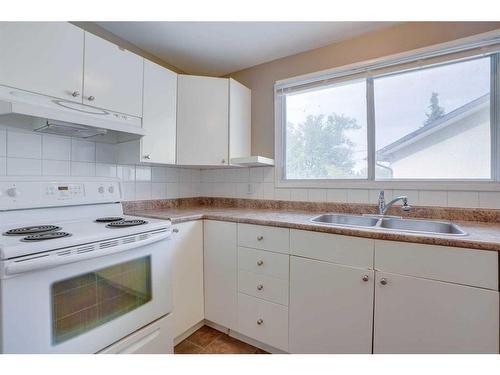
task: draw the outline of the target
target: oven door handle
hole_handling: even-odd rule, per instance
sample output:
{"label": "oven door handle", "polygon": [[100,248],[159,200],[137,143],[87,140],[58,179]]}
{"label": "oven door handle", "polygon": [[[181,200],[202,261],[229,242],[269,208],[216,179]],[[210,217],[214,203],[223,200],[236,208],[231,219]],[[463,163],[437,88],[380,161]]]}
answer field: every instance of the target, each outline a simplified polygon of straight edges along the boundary
{"label": "oven door handle", "polygon": [[20,259],[11,261],[5,265],[4,271],[6,275],[12,275],[56,267],[62,265],[90,259],[106,256],[117,253],[132,250],[136,248],[145,246],[158,241],[170,238],[170,231],[165,231],[152,234],[149,238],[130,243],[122,244],[113,247],[80,253],[74,252],[69,255],[61,256],[57,254],[60,250],[46,254],[40,254],[31,258]]}

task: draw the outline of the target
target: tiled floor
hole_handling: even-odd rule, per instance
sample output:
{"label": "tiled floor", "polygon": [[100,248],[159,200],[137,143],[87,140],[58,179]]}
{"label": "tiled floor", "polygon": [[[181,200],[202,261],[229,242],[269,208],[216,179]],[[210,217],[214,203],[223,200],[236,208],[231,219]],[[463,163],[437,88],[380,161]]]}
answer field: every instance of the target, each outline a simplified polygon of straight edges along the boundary
{"label": "tiled floor", "polygon": [[183,341],[174,348],[174,354],[268,354],[267,352],[231,337],[225,334],[207,326],[203,326]]}

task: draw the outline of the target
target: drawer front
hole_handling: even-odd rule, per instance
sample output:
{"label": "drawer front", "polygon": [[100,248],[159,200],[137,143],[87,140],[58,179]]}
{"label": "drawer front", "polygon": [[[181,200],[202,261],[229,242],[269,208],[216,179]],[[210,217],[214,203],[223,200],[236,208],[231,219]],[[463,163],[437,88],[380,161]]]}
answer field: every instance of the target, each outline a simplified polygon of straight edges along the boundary
{"label": "drawer front", "polygon": [[288,352],[288,310],[285,306],[261,300],[239,293],[238,296],[238,331],[242,334],[271,346]]}
{"label": "drawer front", "polygon": [[370,239],[351,237],[347,236],[299,230],[291,230],[290,235],[290,253],[293,255],[350,266],[364,268],[373,268],[373,257],[374,241]]}
{"label": "drawer front", "polygon": [[275,278],[265,275],[261,275],[249,272],[243,270],[239,270],[238,277],[238,291],[244,293],[272,302],[288,306],[288,280]]}
{"label": "drawer front", "polygon": [[281,254],[266,251],[240,247],[238,249],[238,266],[240,270],[244,270],[258,274],[266,275],[274,277],[288,280],[289,274],[289,255]]}
{"label": "drawer front", "polygon": [[263,226],[259,225],[245,224],[238,224],[238,245],[241,246],[265,250],[282,253],[289,253],[289,229]]}
{"label": "drawer front", "polygon": [[497,252],[428,245],[388,241],[375,241],[375,270],[425,278],[491,289],[498,290],[498,256]]}

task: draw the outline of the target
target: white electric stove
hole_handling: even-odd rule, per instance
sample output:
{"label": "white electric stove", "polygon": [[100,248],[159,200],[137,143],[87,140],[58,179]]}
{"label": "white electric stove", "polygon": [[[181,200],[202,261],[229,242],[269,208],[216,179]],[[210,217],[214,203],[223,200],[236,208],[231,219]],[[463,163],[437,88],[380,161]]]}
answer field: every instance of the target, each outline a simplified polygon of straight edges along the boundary
{"label": "white electric stove", "polygon": [[121,200],[121,185],[118,179],[106,179],[39,177],[10,178],[2,177],[0,184],[0,353],[171,353],[173,349],[170,327],[171,298],[169,241],[170,237],[170,221],[123,215]]}

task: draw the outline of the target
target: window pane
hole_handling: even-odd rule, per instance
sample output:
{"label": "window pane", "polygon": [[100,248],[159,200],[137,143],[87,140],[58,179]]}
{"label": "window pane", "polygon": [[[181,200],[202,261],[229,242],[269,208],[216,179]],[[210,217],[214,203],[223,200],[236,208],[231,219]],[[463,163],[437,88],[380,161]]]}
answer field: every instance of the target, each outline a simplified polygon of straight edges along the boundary
{"label": "window pane", "polygon": [[148,256],[57,282],[52,285],[52,319],[53,343],[57,344],[86,332],[129,312],[150,301],[152,297],[151,284],[151,260]]}
{"label": "window pane", "polygon": [[366,113],[366,82],[363,80],[335,86],[328,87],[286,96],[286,116],[285,179],[324,179],[367,178],[367,142]]}
{"label": "window pane", "polygon": [[491,148],[489,95],[490,91],[490,59],[488,57],[374,79],[375,120],[376,126],[376,178],[409,178],[450,179],[491,178]]}

